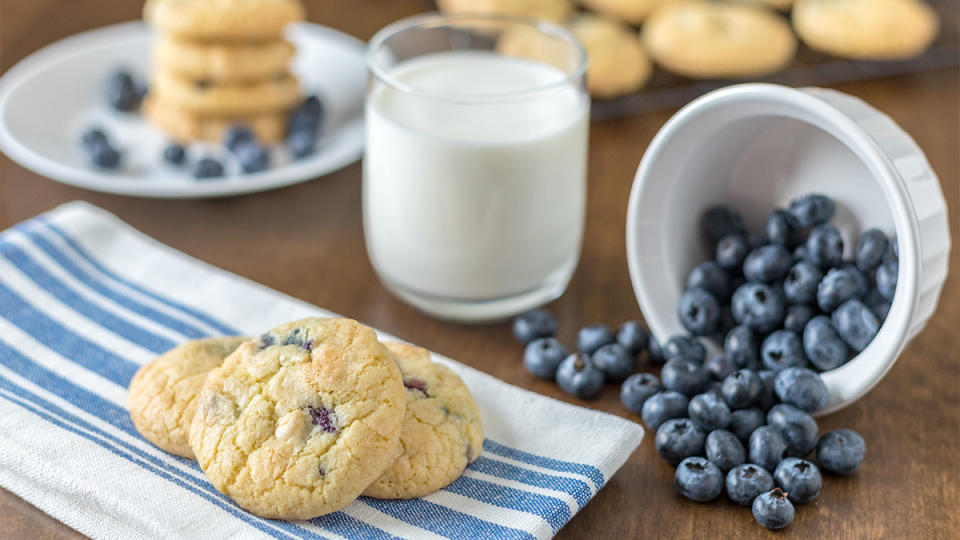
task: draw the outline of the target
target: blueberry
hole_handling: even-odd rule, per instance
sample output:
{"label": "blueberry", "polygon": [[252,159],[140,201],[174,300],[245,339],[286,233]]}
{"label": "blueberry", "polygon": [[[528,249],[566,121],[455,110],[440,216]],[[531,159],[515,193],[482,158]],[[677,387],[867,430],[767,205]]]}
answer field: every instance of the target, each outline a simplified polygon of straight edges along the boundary
{"label": "blueberry", "polygon": [[772,490],[759,495],[753,500],[752,507],[752,512],[758,523],[771,530],[778,530],[787,527],[793,521],[795,510],[786,493],[779,488],[775,488]]}
{"label": "blueberry", "polygon": [[788,306],[783,324],[784,329],[798,334],[802,334],[808,322],[814,317],[816,313],[814,309],[808,305],[804,304],[797,304]]}
{"label": "blueberry", "polygon": [[747,369],[742,369],[732,373],[725,378],[723,382],[722,392],[725,402],[733,409],[739,409],[747,407],[755,403],[762,391],[762,383],[754,371]]}
{"label": "blueberry", "polygon": [[829,399],[829,391],[819,374],[809,369],[800,367],[792,367],[784,370],[777,374],[774,384],[775,392],[781,402],[792,405],[807,412],[813,413],[825,407]]}
{"label": "blueberry", "polygon": [[723,399],[722,388],[722,381],[712,380],[707,383],[702,392],[703,393],[709,393]]}
{"label": "blueberry", "polygon": [[546,337],[533,340],[526,347],[523,358],[523,365],[529,373],[548,380],[554,380],[560,363],[567,357],[568,351],[559,341],[551,337]]}
{"label": "blueberry", "polygon": [[649,336],[648,347],[648,356],[651,363],[656,364],[663,364],[665,361],[664,352],[658,340],[652,334]]}
{"label": "blueberry", "polygon": [[116,110],[123,112],[133,111],[139,107],[141,95],[137,85],[130,73],[124,69],[118,69],[110,74],[106,80],[105,91],[106,98],[109,105]]}
{"label": "blueberry", "polygon": [[305,158],[314,152],[316,148],[317,140],[315,133],[304,130],[292,132],[286,139],[286,146],[292,156],[297,159]]}
{"label": "blueberry", "polygon": [[223,143],[226,148],[232,153],[237,154],[241,147],[245,146],[251,143],[256,143],[256,138],[252,131],[245,125],[233,125],[226,132]]}
{"label": "blueberry", "polygon": [[727,206],[722,205],[718,205],[707,209],[701,219],[701,229],[705,237],[709,239],[713,245],[717,243],[724,237],[733,234],[740,235],[745,235],[746,230],[743,224],[741,216],[734,210]]}
{"label": "blueberry", "polygon": [[719,429],[726,428],[729,424],[731,416],[731,412],[729,408],[722,398],[712,393],[705,393],[694,396],[690,401],[688,407],[688,417],[704,430],[708,432]]}
{"label": "blueberry", "polygon": [[648,373],[637,373],[628,377],[621,385],[620,394],[621,401],[625,407],[634,412],[640,414],[647,399],[663,390],[661,383],[657,377]]}
{"label": "blueberry", "polygon": [[886,299],[877,289],[870,289],[864,297],[863,302],[874,314],[881,323],[885,320],[889,312],[892,303]]}
{"label": "blueberry", "polygon": [[704,452],[705,432],[688,418],[675,418],[666,421],[658,428],[655,437],[655,447],[661,457],[671,464],[675,466],[684,459],[691,456],[702,456]]}
{"label": "blueberry", "polygon": [[82,142],[84,146],[88,151],[97,146],[104,145],[109,146],[109,141],[106,135],[102,129],[95,127],[85,131],[82,136]]}
{"label": "blueberry", "polygon": [[787,301],[793,304],[813,304],[816,300],[818,287],[823,277],[823,273],[817,266],[810,262],[806,261],[800,261],[793,265],[786,275],[783,283],[784,295]]}
{"label": "blueberry", "polygon": [[795,223],[791,214],[782,209],[776,209],[767,216],[765,227],[767,237],[771,243],[780,245],[786,248],[790,248],[799,243],[801,235],[801,230]]}
{"label": "blueberry", "polygon": [[878,229],[870,229],[862,234],[855,248],[855,259],[857,267],[865,272],[875,269],[883,260],[889,249],[889,241],[886,235]]}
{"label": "blueberry", "polygon": [[853,473],[861,464],[865,456],[865,443],[862,437],[854,431],[847,429],[838,429],[825,434],[817,444],[817,459],[821,467],[826,471],[840,475],[848,475]]}
{"label": "blueberry", "polygon": [[197,161],[194,167],[193,174],[194,178],[201,179],[206,179],[220,177],[225,173],[222,164],[218,161],[209,157],[204,157]]}
{"label": "blueberry", "polygon": [[650,339],[649,331],[638,321],[629,321],[622,324],[617,331],[616,336],[616,341],[632,355],[636,355],[647,349]]}
{"label": "blueberry", "polygon": [[825,269],[836,266],[842,261],[842,257],[844,244],[839,232],[836,228],[830,225],[820,225],[812,230],[809,235],[806,242],[806,248],[809,260],[820,268]]}
{"label": "blueberry", "polygon": [[557,329],[557,324],[553,315],[548,311],[542,308],[528,311],[516,317],[513,322],[512,327],[514,335],[519,342],[526,344],[538,338],[547,337],[553,337]]}
{"label": "blueberry", "polygon": [[717,300],[722,301],[729,299],[732,291],[730,285],[729,277],[726,272],[718,263],[711,261],[706,261],[696,266],[689,275],[686,284],[687,291],[699,288],[705,290],[714,296]]}
{"label": "blueberry", "polygon": [[761,356],[764,367],[769,370],[777,372],[789,367],[802,366],[806,365],[807,361],[804,354],[801,339],[797,333],[787,330],[777,330],[769,335],[764,341],[761,348]]}
{"label": "blueberry", "polygon": [[747,442],[752,432],[765,423],[765,417],[762,411],[757,408],[746,408],[733,411],[728,429],[743,442]]}
{"label": "blueberry", "polygon": [[831,199],[823,195],[817,194],[811,194],[795,200],[790,203],[789,208],[789,212],[792,216],[795,223],[800,227],[810,227],[822,224],[831,220],[835,212],[835,204]]}
{"label": "blueberry", "polygon": [[592,359],[595,366],[602,371],[607,381],[621,381],[628,377],[634,370],[636,366],[635,356],[631,355],[624,347],[617,343],[611,343],[600,348],[592,355]]}
{"label": "blueberry", "polygon": [[742,464],[734,467],[727,473],[725,481],[726,492],[731,501],[742,506],[749,506],[757,496],[774,488],[774,481],[772,475],[765,469],[753,464]]}
{"label": "blueberry", "polygon": [[704,363],[704,368],[707,372],[714,380],[721,381],[728,375],[739,368],[726,354],[718,354],[711,357],[708,361]]}
{"label": "blueberry", "polygon": [[810,453],[817,444],[818,428],[816,421],[807,412],[785,403],[781,403],[772,407],[767,414],[767,424],[777,429],[783,437],[787,447],[787,455],[791,456],[802,457]]}
{"label": "blueberry", "polygon": [[817,292],[817,303],[824,312],[831,313],[841,304],[849,300],[860,296],[860,284],[855,274],[849,268],[835,268],[828,271],[820,283]]}
{"label": "blueberry", "polygon": [[793,263],[792,254],[781,245],[771,244],[755,249],[748,254],[743,264],[743,274],[747,280],[751,281],[769,283],[779,280],[786,276]]}
{"label": "blueberry", "polygon": [[581,399],[591,399],[596,397],[603,388],[604,376],[602,372],[594,366],[588,355],[581,353],[575,353],[563,360],[559,366],[556,375],[556,380],[561,389]]}
{"label": "blueberry", "polygon": [[177,166],[183,165],[186,157],[186,153],[184,147],[175,143],[170,143],[164,150],[163,155],[163,159],[170,164]]}
{"label": "blueberry", "polygon": [[311,95],[305,101],[292,112],[288,118],[287,127],[287,134],[290,135],[297,132],[308,132],[315,133],[322,122],[325,110],[322,103],[316,95]]}
{"label": "blueberry", "polygon": [[643,404],[641,412],[641,416],[645,424],[651,429],[658,429],[662,424],[668,420],[678,418],[682,418],[686,416],[689,402],[687,397],[677,392],[668,390],[661,392],[649,397]]}
{"label": "blueberry", "polygon": [[600,348],[606,345],[616,342],[616,336],[612,330],[607,326],[602,324],[595,324],[581,328],[578,333],[576,341],[579,350],[588,354],[592,354]]}
{"label": "blueberry", "polygon": [[708,381],[708,375],[701,365],[685,358],[677,357],[671,359],[666,362],[661,371],[661,377],[663,384],[666,389],[676,391],[688,396],[692,396],[698,393],[705,386]]}
{"label": "blueberry", "polygon": [[782,435],[778,429],[772,426],[764,425],[756,429],[751,433],[748,444],[748,461],[764,468],[772,472],[780,462],[786,457],[787,445]]}
{"label": "blueberry", "polygon": [[822,479],[821,474],[817,466],[810,462],[796,457],[788,457],[778,465],[773,475],[777,485],[788,493],[789,500],[794,503],[801,504],[810,502],[818,496],[822,488]]}
{"label": "blueberry", "polygon": [[734,271],[739,273],[741,271],[743,262],[750,250],[746,240],[742,235],[736,234],[723,237],[717,245],[715,253],[715,260],[723,269]]}
{"label": "blueberry", "polygon": [[825,371],[834,369],[844,364],[849,359],[849,348],[840,336],[829,317],[821,315],[814,318],[807,324],[803,332],[803,343],[804,351],[809,361],[818,369]]}
{"label": "blueberry", "polygon": [[711,462],[701,457],[688,457],[678,464],[675,474],[675,484],[677,491],[687,498],[699,502],[706,502],[715,499],[722,493],[723,485],[723,475],[720,469]]}
{"label": "blueberry", "polygon": [[855,352],[860,352],[866,348],[879,331],[879,320],[863,303],[857,300],[849,300],[833,311],[832,320],[839,335]]}
{"label": "blueberry", "polygon": [[724,343],[724,351],[726,356],[739,368],[748,368],[753,369],[759,365],[759,348],[756,337],[752,331],[745,326],[736,326],[727,333]]}
{"label": "blueberry", "polygon": [[718,467],[721,471],[725,473],[735,466],[743,464],[746,459],[746,452],[742,443],[733,433],[724,429],[718,429],[709,433],[705,440],[705,453],[707,458]]}
{"label": "blueberry", "polygon": [[875,278],[878,290],[883,297],[892,302],[895,295],[898,279],[898,261],[895,259],[882,263],[876,270]]}
{"label": "blueberry", "polygon": [[121,153],[107,143],[95,144],[90,149],[90,158],[95,166],[105,169],[114,169],[119,165],[121,158]]}
{"label": "blueberry", "polygon": [[685,329],[692,335],[703,336],[711,334],[718,329],[721,318],[721,310],[717,299],[707,290],[698,288],[686,291],[679,300],[678,313],[679,320]]}
{"label": "blueberry", "polygon": [[793,257],[795,263],[805,261],[809,262],[809,258],[808,253],[804,244],[802,244],[793,249]]}
{"label": "blueberry", "polygon": [[691,337],[680,335],[675,335],[670,338],[662,348],[663,357],[665,361],[674,358],[683,358],[699,364],[702,364],[706,358],[706,347],[696,339]]}
{"label": "blueberry", "polygon": [[240,146],[236,152],[237,157],[243,171],[247,173],[261,172],[267,169],[270,164],[270,155],[268,150],[261,145],[255,142],[250,142]]}
{"label": "blueberry", "polygon": [[748,282],[737,289],[733,296],[731,306],[733,317],[740,324],[755,332],[766,333],[780,326],[785,315],[785,305],[783,297],[773,287],[764,284]]}
{"label": "blueberry", "polygon": [[779,401],[775,393],[775,382],[776,372],[769,370],[758,370],[756,373],[761,382],[762,388],[761,392],[756,401],[756,407],[762,411],[767,411]]}

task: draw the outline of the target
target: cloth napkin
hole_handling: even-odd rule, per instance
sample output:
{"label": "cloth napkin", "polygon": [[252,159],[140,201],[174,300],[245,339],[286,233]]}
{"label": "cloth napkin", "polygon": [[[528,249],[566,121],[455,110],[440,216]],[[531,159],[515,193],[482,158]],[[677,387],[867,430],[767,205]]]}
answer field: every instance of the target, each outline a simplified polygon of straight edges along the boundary
{"label": "cloth napkin", "polygon": [[286,320],[332,314],[184,255],[134,230],[114,216],[85,202],[72,202],[0,233],[0,485],[71,527],[94,538],[441,538],[548,538],[554,534],[601,489],[643,439],[641,426],[611,415],[565,404],[505,383],[469,367],[434,354],[434,359],[451,367],[465,380],[481,408],[486,438],[481,456],[450,486],[429,496],[407,501],[360,498],[342,511],[307,521],[289,522],[262,519],[243,510],[209,484],[196,463],[160,451],[138,435],[128,414],[127,386],[139,366],[183,341],[213,335],[256,335]]}

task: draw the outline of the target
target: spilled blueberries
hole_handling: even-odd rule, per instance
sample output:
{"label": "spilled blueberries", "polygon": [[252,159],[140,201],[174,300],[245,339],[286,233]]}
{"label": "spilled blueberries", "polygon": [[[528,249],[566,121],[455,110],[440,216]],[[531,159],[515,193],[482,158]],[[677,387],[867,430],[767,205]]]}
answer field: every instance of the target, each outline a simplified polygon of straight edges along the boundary
{"label": "spilled blueberries", "polygon": [[[725,492],[734,503],[750,507],[757,522],[770,529],[781,529],[792,523],[796,506],[811,502],[822,492],[822,471],[842,477],[854,473],[867,453],[864,439],[851,429],[840,429],[821,435],[813,414],[827,406],[829,392],[818,372],[837,369],[866,348],[879,331],[894,298],[898,266],[897,244],[878,229],[864,231],[848,259],[844,259],[844,242],[839,230],[829,224],[836,210],[835,202],[823,195],[811,193],[768,215],[762,235],[751,235],[736,210],[722,205],[709,208],[699,222],[716,258],[695,267],[686,282],[687,288],[678,305],[678,320],[690,335],[673,336],[662,345],[637,321],[629,321],[617,328],[595,323],[580,329],[572,351],[556,338],[557,324],[551,313],[541,308],[519,316],[513,324],[517,339],[527,347],[522,360],[529,373],[556,382],[564,390],[584,400],[598,397],[606,383],[619,383],[621,402],[655,432],[655,449],[675,468],[675,487],[681,494],[699,503],[714,500]],[[709,355],[700,338],[712,340],[721,352]],[[660,366],[660,375],[635,371],[639,365]]]}

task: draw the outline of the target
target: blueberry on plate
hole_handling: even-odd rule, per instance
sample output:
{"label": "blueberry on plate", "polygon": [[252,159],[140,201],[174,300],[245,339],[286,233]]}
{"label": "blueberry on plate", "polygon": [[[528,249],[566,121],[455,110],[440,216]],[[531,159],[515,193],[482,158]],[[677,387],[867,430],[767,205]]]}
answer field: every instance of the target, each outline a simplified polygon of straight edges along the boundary
{"label": "blueberry on plate", "polygon": [[231,153],[237,154],[240,148],[256,141],[254,133],[245,125],[238,124],[230,127],[225,134],[223,144]]}
{"label": "blueberry on plate", "polygon": [[823,274],[817,266],[810,262],[803,260],[793,265],[784,278],[783,287],[785,299],[792,304],[812,304],[816,301],[818,288],[823,276]]}
{"label": "blueberry on plate", "polygon": [[852,474],[861,464],[865,456],[865,443],[862,437],[854,431],[847,429],[838,429],[823,435],[817,445],[817,460],[823,469],[833,474],[844,475]]}
{"label": "blueberry on plate", "polygon": [[746,239],[741,235],[736,234],[723,237],[718,243],[715,252],[715,260],[724,269],[738,273],[742,271],[742,265],[745,258],[750,250]]}
{"label": "blueberry on plate", "polygon": [[171,143],[164,149],[163,156],[164,161],[172,165],[177,166],[183,165],[186,158],[186,152],[183,146],[175,143]]}
{"label": "blueberry on plate", "polygon": [[767,528],[773,530],[777,530],[785,528],[793,521],[795,510],[786,493],[779,488],[774,488],[773,490],[760,494],[753,500],[752,507],[752,512],[758,523]]}
{"label": "blueberry on plate", "polygon": [[252,141],[240,146],[236,151],[236,155],[243,171],[247,173],[261,172],[267,169],[270,164],[270,154],[267,149],[255,141]]}
{"label": "blueberry on plate", "polygon": [[787,455],[801,457],[808,455],[817,444],[818,428],[816,421],[807,413],[791,405],[781,403],[772,407],[767,415],[767,424],[777,429],[783,437],[787,447]]}
{"label": "blueberry on plate", "polygon": [[758,283],[748,282],[737,289],[732,298],[731,308],[734,319],[741,325],[746,327],[755,332],[763,333],[771,331],[780,326],[785,315],[785,306],[784,299],[778,291],[769,285]]}
{"label": "blueberry on plate", "polygon": [[775,393],[775,382],[776,372],[769,370],[758,370],[756,373],[761,382],[762,388],[761,392],[756,401],[756,407],[762,411],[766,412],[779,401]]}
{"label": "blueberry on plate", "polygon": [[556,373],[556,380],[561,389],[581,399],[591,399],[596,397],[603,388],[604,376],[602,372],[594,366],[589,356],[583,353],[576,353],[569,356],[561,362]]}
{"label": "blueberry on plate", "polygon": [[776,209],[767,216],[765,224],[766,234],[771,243],[780,245],[784,247],[789,248],[795,245],[799,242],[801,229],[797,226],[793,219],[792,215],[783,209]]}
{"label": "blueberry on plate", "polygon": [[765,425],[757,428],[750,436],[748,443],[748,461],[764,468],[772,472],[780,462],[786,457],[787,445],[781,433],[776,427]]}
{"label": "blueberry on plate", "polygon": [[846,363],[849,357],[849,349],[846,343],[840,336],[829,317],[821,315],[810,320],[804,329],[802,337],[805,355],[813,366],[822,371],[832,370]]}
{"label": "blueberry on plate", "polygon": [[826,273],[819,285],[817,291],[817,304],[825,313],[831,313],[840,305],[848,300],[861,296],[860,283],[854,272],[859,272],[854,269],[848,268],[833,268]]}
{"label": "blueberry on plate", "polygon": [[592,358],[594,365],[602,371],[607,381],[621,381],[628,377],[634,370],[636,366],[635,356],[631,355],[624,347],[617,343],[611,343],[603,346],[593,353]]}
{"label": "blueberry on plate", "polygon": [[666,390],[649,397],[643,404],[641,412],[641,416],[644,423],[651,429],[657,430],[664,422],[671,419],[682,418],[686,416],[689,402],[687,397],[675,391]]}
{"label": "blueberry on plate", "polygon": [[616,342],[616,336],[612,330],[607,326],[603,324],[592,324],[579,329],[576,340],[578,350],[591,355],[603,346]]}
{"label": "blueberry on plate", "polygon": [[568,351],[559,341],[552,337],[543,337],[531,341],[526,347],[523,358],[523,365],[529,373],[548,380],[554,380],[560,363],[568,356]]}
{"label": "blueberry on plate", "polygon": [[834,227],[830,225],[820,225],[812,230],[809,235],[805,245],[808,255],[808,259],[822,269],[827,269],[836,266],[842,262],[843,249],[844,243],[838,230]]}
{"label": "blueberry on plate", "polygon": [[894,298],[896,290],[898,278],[898,261],[895,259],[882,263],[876,270],[875,278],[877,289],[883,297],[892,302]]}
{"label": "blueberry on plate", "polygon": [[736,410],[731,413],[731,417],[728,429],[744,443],[748,441],[750,436],[754,430],[765,424],[765,417],[763,412],[757,408],[753,407],[749,408]]}
{"label": "blueberry on plate", "polygon": [[723,476],[721,470],[711,462],[701,457],[688,457],[678,464],[675,474],[675,486],[679,493],[691,500],[698,502],[705,502],[713,500],[721,494],[723,487]]}
{"label": "blueberry on plate", "polygon": [[726,474],[725,485],[727,494],[731,501],[742,506],[749,506],[757,496],[774,488],[774,481],[772,475],[765,469],[756,465],[747,463],[735,466]]}
{"label": "blueberry on plate", "polygon": [[767,370],[777,372],[790,367],[805,366],[807,362],[803,350],[801,338],[797,333],[787,330],[777,330],[769,335],[764,341],[761,348],[762,363]]}
{"label": "blueberry on plate", "polygon": [[677,357],[667,361],[661,370],[661,378],[663,385],[666,389],[676,391],[687,396],[691,396],[695,395],[701,391],[708,381],[708,374],[703,369],[701,365],[685,358]]}
{"label": "blueberry on plate", "polygon": [[713,261],[706,261],[696,266],[689,275],[686,284],[686,290],[699,289],[704,289],[712,295],[719,301],[726,301],[730,296],[732,291],[729,278],[725,270],[717,263]]}
{"label": "blueberry on plate", "polygon": [[676,466],[684,459],[691,456],[702,456],[704,452],[705,434],[697,425],[687,418],[675,418],[666,421],[658,428],[655,437],[655,446],[660,456],[672,465]]}
{"label": "blueberry on plate", "polygon": [[880,230],[874,228],[863,233],[860,237],[855,248],[855,259],[857,267],[862,271],[867,272],[876,268],[883,260],[889,249],[889,241],[886,235]]}
{"label": "blueberry on plate", "polygon": [[779,372],[776,376],[774,383],[775,393],[782,403],[789,404],[808,412],[813,413],[823,408],[829,400],[829,391],[819,374],[809,369],[800,367],[792,367]]}
{"label": "blueberry on plate", "polygon": [[100,145],[109,145],[108,139],[105,133],[101,128],[94,127],[86,130],[83,134],[81,139],[84,146],[88,151],[94,147]]}
{"label": "blueberry on plate", "polygon": [[522,343],[526,344],[538,338],[547,337],[553,337],[557,329],[557,324],[555,318],[550,312],[542,308],[538,308],[526,312],[516,317],[512,324],[512,328],[515,338]]}
{"label": "blueberry on plate", "polygon": [[634,412],[640,414],[644,404],[649,398],[663,390],[660,380],[654,375],[647,373],[637,373],[629,376],[622,384],[620,391],[620,397],[621,401],[625,407]]}
{"label": "blueberry on plate", "polygon": [[848,300],[834,311],[832,315],[832,321],[837,332],[852,350],[858,353],[864,350],[878,333],[880,325],[879,321],[872,311],[861,302],[857,300]]}
{"label": "blueberry on plate", "polygon": [[756,249],[749,253],[743,263],[743,276],[750,281],[769,283],[782,279],[788,272],[793,264],[792,254],[781,245],[769,244]]}
{"label": "blueberry on plate", "polygon": [[745,326],[736,326],[728,332],[724,341],[724,354],[739,368],[747,368],[752,369],[759,366],[760,360],[758,343],[755,335],[750,329]]}
{"label": "blueberry on plate", "polygon": [[694,362],[698,364],[702,364],[706,358],[706,348],[700,341],[692,337],[681,335],[673,335],[662,348],[662,354],[665,361],[674,358],[683,358]]}
{"label": "blueberry on plate", "polygon": [[95,144],[89,149],[89,153],[92,163],[98,167],[105,169],[114,169],[118,167],[122,156],[119,151],[114,148],[107,143]]}
{"label": "blueberry on plate", "polygon": [[626,349],[628,353],[634,356],[647,349],[650,339],[650,335],[647,329],[638,321],[627,321],[620,326],[616,333],[616,342]]}
{"label": "blueberry on plate", "polygon": [[679,301],[678,316],[683,327],[691,334],[697,336],[705,336],[713,333],[718,329],[721,319],[721,309],[716,297],[704,289],[698,288],[685,291]]}
{"label": "blueberry on plate", "polygon": [[735,466],[743,464],[746,458],[746,453],[743,445],[739,439],[732,433],[724,429],[718,429],[709,433],[705,440],[705,453],[707,458],[718,467],[721,471],[725,473]]}
{"label": "blueberry on plate", "polygon": [[304,100],[304,102],[293,111],[288,118],[287,127],[287,135],[297,132],[311,132],[315,133],[321,125],[325,111],[322,103],[317,95],[311,95]]}
{"label": "blueberry on plate", "polygon": [[705,237],[709,239],[714,246],[723,238],[729,235],[746,235],[746,230],[743,224],[741,216],[734,210],[728,206],[722,205],[717,205],[707,209],[701,219],[701,229]]}
{"label": "blueberry on plate", "polygon": [[302,159],[314,153],[317,143],[317,138],[316,134],[310,131],[302,130],[291,133],[286,140],[286,146],[291,155],[296,159]]}
{"label": "blueberry on plate", "polygon": [[708,432],[725,428],[729,425],[731,417],[731,412],[729,408],[722,398],[712,393],[705,393],[694,396],[690,401],[688,407],[688,417],[705,431]]}
{"label": "blueberry on plate", "polygon": [[729,374],[738,369],[738,366],[731,360],[727,354],[716,354],[706,361],[703,366],[705,371],[710,375],[713,380],[717,381],[721,381]]}
{"label": "blueberry on plate", "polygon": [[215,159],[208,157],[203,157],[195,163],[193,173],[194,178],[199,179],[209,179],[224,176],[224,170],[222,164]]}
{"label": "blueberry on plate", "polygon": [[802,334],[808,322],[816,315],[816,311],[811,306],[804,304],[796,304],[788,306],[783,324],[784,329],[798,334]]}
{"label": "blueberry on plate", "polygon": [[822,224],[828,222],[834,216],[835,210],[835,204],[830,198],[820,194],[811,194],[795,200],[790,203],[789,208],[789,212],[792,216],[794,222],[800,227],[810,227]]}
{"label": "blueberry on plate", "polygon": [[125,112],[129,112],[139,108],[141,97],[140,91],[131,73],[125,69],[121,68],[114,71],[108,76],[105,86],[105,94],[108,104],[117,111]]}
{"label": "blueberry on plate", "polygon": [[725,378],[723,382],[722,391],[724,399],[731,409],[739,409],[748,407],[754,404],[762,391],[762,384],[759,378],[754,371],[747,369],[742,369],[732,373]]}
{"label": "blueberry on plate", "polygon": [[775,482],[780,488],[786,491],[791,502],[798,504],[804,504],[812,501],[819,495],[822,488],[822,476],[816,465],[808,461],[795,457],[788,457],[779,464],[773,474]]}

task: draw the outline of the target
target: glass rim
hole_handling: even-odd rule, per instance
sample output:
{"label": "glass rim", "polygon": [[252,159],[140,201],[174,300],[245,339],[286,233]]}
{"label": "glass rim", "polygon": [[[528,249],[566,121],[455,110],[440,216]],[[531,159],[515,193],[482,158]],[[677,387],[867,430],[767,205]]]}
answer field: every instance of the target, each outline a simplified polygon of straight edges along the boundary
{"label": "glass rim", "polygon": [[[369,41],[365,55],[366,66],[378,81],[403,93],[447,101],[474,103],[503,101],[534,97],[577,82],[585,77],[588,64],[588,53],[578,39],[566,28],[562,25],[529,17],[493,14],[447,14],[434,12],[410,16],[391,23],[379,30]],[[579,57],[575,68],[559,80],[527,89],[483,95],[455,94],[420,89],[397,80],[375,58],[376,53],[384,44],[387,39],[405,31],[435,23],[435,27],[452,26],[458,22],[492,22],[519,24],[545,35],[559,38],[572,47]]]}

